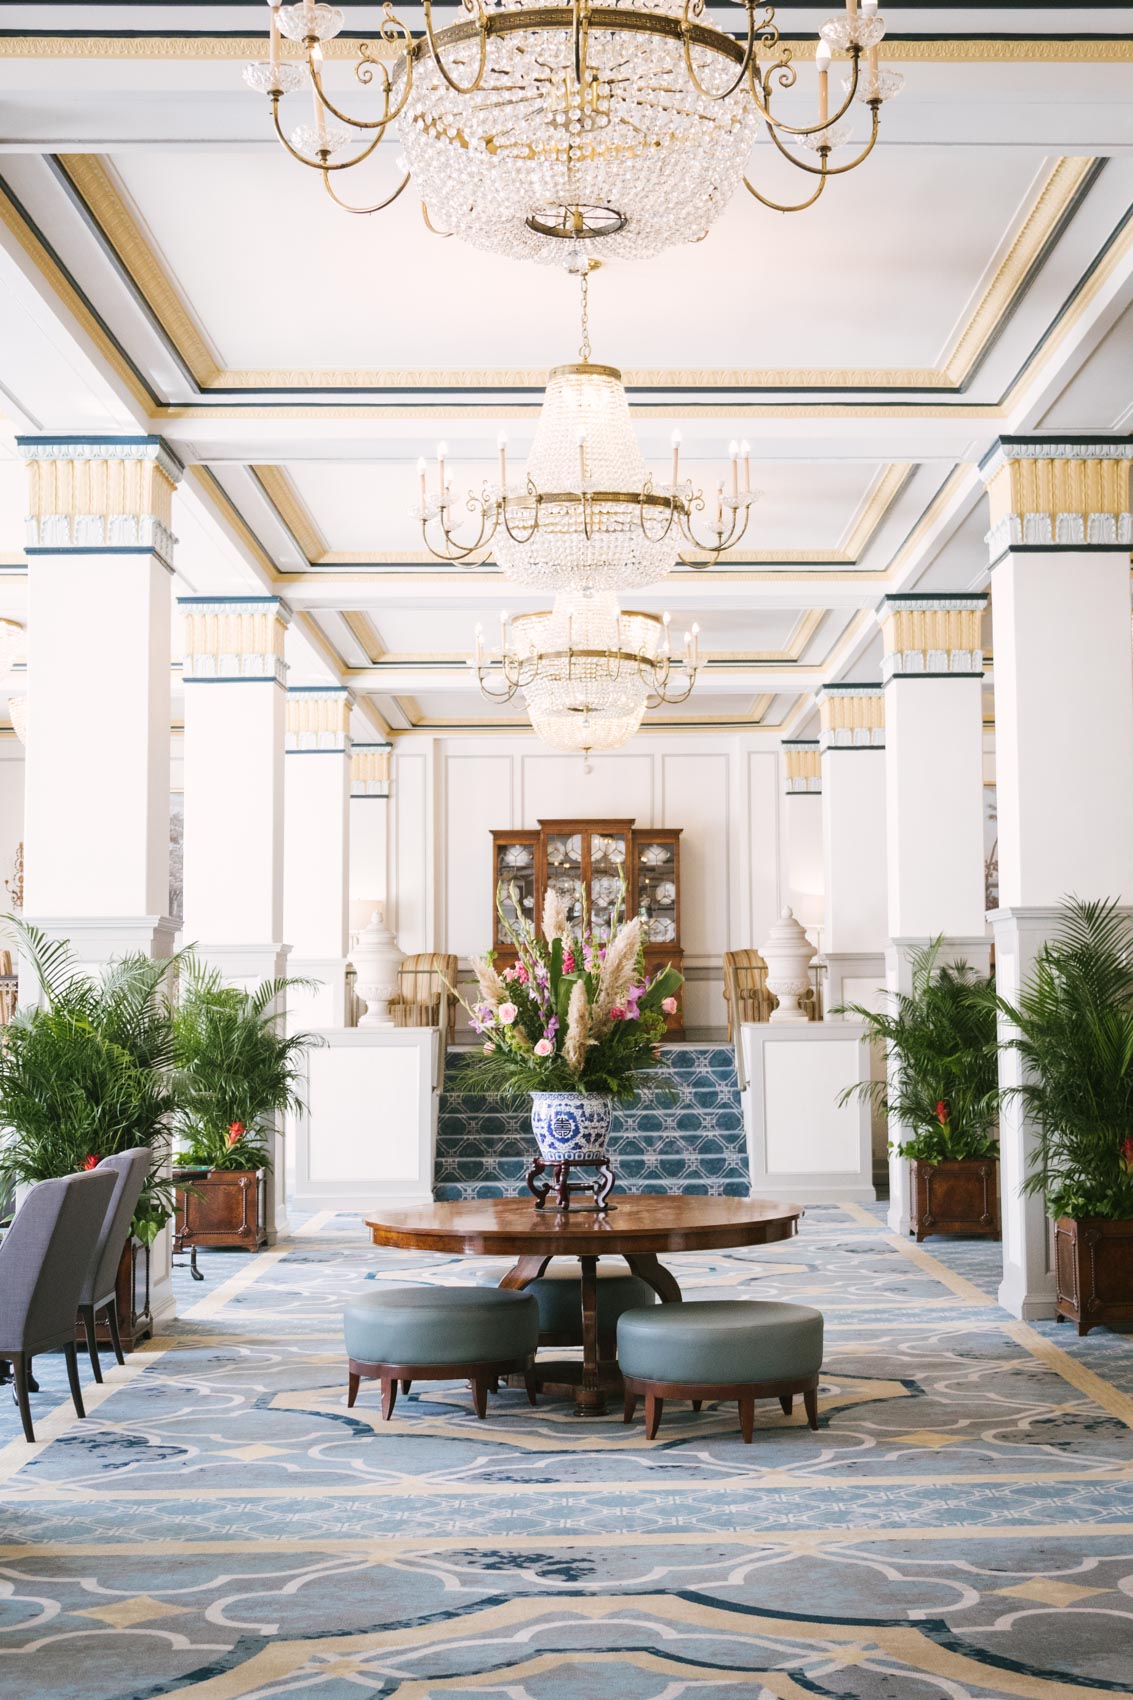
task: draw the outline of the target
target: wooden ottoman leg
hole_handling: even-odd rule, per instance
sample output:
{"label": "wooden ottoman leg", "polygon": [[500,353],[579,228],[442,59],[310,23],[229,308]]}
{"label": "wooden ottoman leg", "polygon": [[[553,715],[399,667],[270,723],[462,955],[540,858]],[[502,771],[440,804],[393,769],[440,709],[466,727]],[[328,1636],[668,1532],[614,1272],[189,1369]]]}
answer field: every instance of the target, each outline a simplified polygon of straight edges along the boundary
{"label": "wooden ottoman leg", "polygon": [[348,1375],[348,1407],[354,1407],[360,1383],[360,1376],[351,1370]]}
{"label": "wooden ottoman leg", "polygon": [[627,1424],[632,1422],[635,1414],[637,1399],[637,1395],[627,1387],[624,1391],[623,1421]]}
{"label": "wooden ottoman leg", "polygon": [[803,1394],[804,1407],[806,1412],[808,1424],[811,1430],[817,1431],[819,1425],[818,1418],[818,1394],[817,1389],[811,1389]]}
{"label": "wooden ottoman leg", "polygon": [[788,1393],[779,1396],[779,1401],[785,1415],[790,1416],[793,1410],[793,1394]]}
{"label": "wooden ottoman leg", "polygon": [[651,1391],[647,1391],[645,1395],[646,1405],[646,1438],[652,1440],[656,1435],[662,1418],[664,1399]]}
{"label": "wooden ottoman leg", "polygon": [[411,1379],[401,1379],[401,1391],[403,1395],[408,1395],[411,1389],[412,1383]]}
{"label": "wooden ottoman leg", "polygon": [[397,1379],[391,1376],[383,1375],[381,1379],[381,1403],[383,1420],[387,1422],[391,1419],[397,1397]]}
{"label": "wooden ottoman leg", "polygon": [[701,1412],[703,1401],[699,1398],[695,1398],[691,1400],[691,1407],[694,1412]]}
{"label": "wooden ottoman leg", "polygon": [[739,1417],[742,1437],[745,1444],[751,1444],[753,1439],[755,1397],[753,1392],[741,1392],[739,1396]]}
{"label": "wooden ottoman leg", "polygon": [[482,1420],[486,1420],[487,1407],[488,1377],[483,1373],[478,1371],[473,1376],[471,1382],[474,1406],[477,1417]]}
{"label": "wooden ottoman leg", "polygon": [[529,1365],[524,1372],[524,1383],[530,1406],[534,1407],[537,1403],[537,1383],[533,1364]]}

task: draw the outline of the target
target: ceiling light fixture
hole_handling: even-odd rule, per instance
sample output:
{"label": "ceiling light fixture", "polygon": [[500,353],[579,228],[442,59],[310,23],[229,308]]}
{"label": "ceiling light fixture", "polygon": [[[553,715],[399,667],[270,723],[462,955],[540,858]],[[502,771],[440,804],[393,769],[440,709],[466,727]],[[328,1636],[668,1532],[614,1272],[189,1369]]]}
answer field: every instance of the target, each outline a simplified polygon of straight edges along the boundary
{"label": "ceiling light fixture", "polygon": [[743,538],[757,493],[751,488],[750,445],[734,441],[729,445],[730,469],[710,499],[680,477],[680,431],[673,431],[670,481],[655,486],[632,428],[620,370],[591,363],[588,318],[588,274],[582,274],[581,361],[551,370],[527,465],[518,481],[509,474],[506,436],[498,437],[498,477],[481,488],[454,500],[446,443],[439,443],[433,481],[425,460],[418,461],[419,501],[413,511],[429,551],[443,562],[467,562],[490,548],[505,575],[519,585],[600,593],[656,583],[680,560],[697,569],[710,566]]}
{"label": "ceiling light fixture", "polygon": [[[523,0],[463,0],[461,20],[434,30],[432,0],[423,0],[424,35],[414,38],[386,3],[375,39],[360,41],[352,75],[374,98],[370,113],[349,114],[325,86],[324,45],[343,30],[344,12],[319,0],[269,1],[269,59],[246,67],[245,82],[269,97],[275,133],[294,160],[319,172],[330,196],[349,212],[372,213],[394,202],[414,177],[430,229],[509,256],[577,264],[581,253],[640,259],[674,244],[701,240],[741,182],[757,200],[780,211],[802,210],[816,201],[830,179],[862,164],[877,140],[881,104],[901,86],[898,74],[879,70],[878,49],[886,29],[873,0],[846,0],[845,13],[823,23],[816,52],[817,118],[790,123],[777,106],[800,82],[790,48],[780,43],[773,5],[741,0],[747,21],[740,39],[707,21],[704,0],[624,0],[619,4],[530,5]],[[350,205],[336,191],[339,175],[368,159],[395,123],[404,149],[403,178],[393,191],[370,205]],[[757,190],[744,174],[748,153],[763,129],[779,154],[815,181],[798,202],[782,203]],[[869,108],[868,134],[844,163],[832,164],[832,153],[851,139],[846,120],[856,100]],[[284,131],[279,102],[307,84],[314,120]],[[831,112],[828,74],[833,50],[850,56],[843,101]]]}

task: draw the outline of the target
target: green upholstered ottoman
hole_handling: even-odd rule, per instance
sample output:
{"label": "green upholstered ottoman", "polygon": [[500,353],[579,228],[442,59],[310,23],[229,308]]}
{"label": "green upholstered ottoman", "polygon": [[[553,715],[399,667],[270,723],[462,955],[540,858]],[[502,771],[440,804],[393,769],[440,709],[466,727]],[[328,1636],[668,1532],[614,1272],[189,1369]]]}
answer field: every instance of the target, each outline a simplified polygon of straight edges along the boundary
{"label": "green upholstered ottoman", "polygon": [[[581,1271],[576,1259],[560,1259],[549,1265],[543,1275],[527,1285],[524,1291],[535,1298],[539,1309],[540,1344],[547,1346],[569,1346],[583,1344]],[[618,1320],[625,1311],[655,1305],[657,1295],[644,1280],[632,1274],[621,1260],[598,1262],[596,1273],[598,1335],[600,1346],[608,1342],[609,1349],[603,1356],[612,1356]]]}
{"label": "green upholstered ottoman", "polygon": [[817,1391],[823,1351],[823,1317],[819,1311],[799,1305],[762,1301],[694,1301],[626,1312],[618,1319],[617,1354],[625,1385],[625,1422],[631,1422],[639,1395],[645,1396],[647,1438],[656,1436],[665,1397],[688,1398],[698,1410],[703,1399],[738,1401],[743,1441],[750,1443],[753,1431],[755,1398],[778,1397],[785,1413],[791,1414],[794,1394],[802,1394],[810,1428],[817,1429]]}
{"label": "green upholstered ottoman", "polygon": [[407,1393],[414,1379],[443,1380],[467,1376],[471,1383],[477,1416],[485,1417],[487,1391],[506,1373],[524,1374],[531,1403],[536,1402],[532,1366],[539,1335],[538,1303],[524,1292],[481,1287],[392,1286],[379,1289],[350,1301],[343,1314],[349,1377],[348,1406],[354,1406],[360,1379],[380,1379],[382,1386],[382,1411],[385,1421],[392,1415],[398,1384]]}

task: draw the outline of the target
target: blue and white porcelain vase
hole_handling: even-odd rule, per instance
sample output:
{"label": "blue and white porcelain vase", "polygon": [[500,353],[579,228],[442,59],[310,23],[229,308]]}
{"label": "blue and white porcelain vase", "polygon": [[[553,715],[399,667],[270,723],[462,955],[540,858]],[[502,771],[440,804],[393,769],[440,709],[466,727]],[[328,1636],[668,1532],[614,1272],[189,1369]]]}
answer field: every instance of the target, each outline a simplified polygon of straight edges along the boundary
{"label": "blue and white porcelain vase", "polygon": [[609,1156],[609,1137],[613,1100],[604,1095],[560,1092],[532,1092],[532,1127],[543,1162],[550,1165],[563,1162],[606,1162]]}

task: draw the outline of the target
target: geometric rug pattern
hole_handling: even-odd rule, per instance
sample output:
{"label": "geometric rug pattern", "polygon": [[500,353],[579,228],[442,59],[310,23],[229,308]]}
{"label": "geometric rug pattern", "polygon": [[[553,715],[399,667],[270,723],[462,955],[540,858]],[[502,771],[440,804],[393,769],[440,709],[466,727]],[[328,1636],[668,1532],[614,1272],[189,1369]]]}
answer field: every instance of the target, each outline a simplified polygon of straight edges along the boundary
{"label": "geometric rug pattern", "polygon": [[[747,1197],[751,1183],[734,1051],[725,1045],[663,1046],[663,1072],[672,1087],[668,1092],[646,1084],[628,1105],[615,1104],[610,1134],[611,1159],[621,1190]],[[462,1076],[473,1058],[467,1050],[449,1049],[439,1109],[434,1194],[438,1200],[513,1196],[524,1190],[524,1177],[534,1154],[529,1102],[517,1104],[466,1090]]]}
{"label": "geometric rug pattern", "polygon": [[569,1407],[504,1390],[477,1423],[466,1387],[417,1384],[383,1426],[372,1386],[347,1410],[340,1330],[342,1302],[371,1283],[496,1281],[504,1264],[370,1248],[359,1217],[323,1214],[302,1225],[288,1243],[253,1258],[203,1254],[204,1288],[179,1273],[181,1315],[166,1334],[89,1389],[87,1422],[72,1420],[58,1356],[37,1359],[37,1447],[25,1447],[8,1394],[0,1396],[0,1462],[5,1506],[0,1551],[0,1696],[65,1699],[354,1700],[370,1695],[409,1700],[789,1700],[988,1700],[1130,1694],[1133,1682],[1133,1346],[1124,1336],[1013,1322],[994,1303],[996,1246],[897,1240],[871,1209],[811,1207],[792,1241],[738,1252],[673,1256],[686,1297],[780,1297],[817,1305],[827,1316],[819,1434],[761,1403],[753,1445],[740,1443],[734,1409],[669,1404],[656,1441],[619,1419],[576,1420]]}

